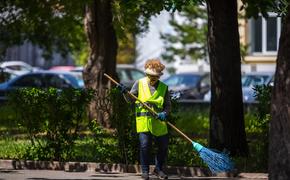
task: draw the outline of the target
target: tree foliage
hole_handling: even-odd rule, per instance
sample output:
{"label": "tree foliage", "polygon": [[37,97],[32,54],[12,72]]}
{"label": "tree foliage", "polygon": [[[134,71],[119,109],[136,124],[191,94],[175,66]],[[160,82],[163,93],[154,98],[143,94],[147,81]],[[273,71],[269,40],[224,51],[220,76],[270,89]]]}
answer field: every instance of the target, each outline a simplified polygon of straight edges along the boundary
{"label": "tree foliage", "polygon": [[148,24],[151,17],[160,14],[161,11],[165,10],[171,12],[180,11],[186,6],[191,6],[196,5],[202,3],[202,0],[162,0],[158,1],[152,0],[127,0],[125,1],[116,1],[114,4],[114,11],[115,16],[114,21],[119,23],[114,23],[118,26],[115,26],[118,33],[122,32],[122,29],[126,29],[131,32],[135,32],[139,33],[142,32],[146,32],[148,28]]}
{"label": "tree foliage", "polygon": [[264,17],[268,17],[268,13],[271,12],[275,12],[279,15],[286,15],[287,11],[287,6],[288,8],[289,2],[286,0],[242,0],[243,6],[242,4],[241,10],[244,9],[246,10],[246,17],[250,18],[251,17],[258,18],[260,12]]}
{"label": "tree foliage", "polygon": [[[50,1],[32,0],[23,1],[19,0],[6,0],[0,2],[0,43],[0,52],[3,58],[6,48],[16,45],[21,45],[24,41],[29,41],[43,49],[43,54],[46,59],[50,59],[53,52],[59,52],[64,56],[72,52],[74,57],[77,61],[77,64],[82,65],[86,63],[88,56],[88,45],[83,25],[85,4],[91,1],[48,0]],[[135,43],[133,38],[135,34],[145,32],[148,28],[149,19],[153,16],[160,13],[164,9],[173,11],[181,9],[183,4],[190,3],[198,3],[194,0],[188,2],[181,0],[148,1],[142,0],[136,1],[132,0],[123,1],[117,0],[112,2],[113,21],[120,47],[118,61],[121,63],[131,63],[135,57],[134,49]]]}
{"label": "tree foliage", "polygon": [[[52,52],[59,52],[64,56],[72,52],[72,53],[77,65],[84,65],[87,60],[89,52],[88,45],[83,25],[84,11],[85,2],[73,1],[65,1],[53,0],[47,1],[30,0],[26,1],[0,1],[0,22],[1,28],[0,33],[1,49],[0,51],[4,56],[6,48],[16,45],[20,45],[27,40],[38,46],[44,50],[43,54],[46,59],[50,59]],[[134,48],[133,32],[135,25],[128,21],[127,24],[123,25],[122,30],[118,33],[121,44],[119,52],[120,52],[120,62],[131,62],[135,59]],[[116,23],[115,27],[119,27],[120,24],[117,20],[113,22]],[[130,16],[136,19],[139,16]],[[120,15],[116,14],[114,20]],[[114,4],[118,4],[117,0]],[[117,5],[112,7],[117,8]]]}
{"label": "tree foliage", "polygon": [[19,45],[28,40],[34,44],[37,45],[44,50],[44,57],[49,58],[53,51],[60,52],[63,56],[74,49],[79,49],[83,43],[85,39],[84,31],[82,31],[82,20],[84,3],[81,1],[70,1],[52,0],[48,1],[34,0],[23,1],[19,0],[15,1],[11,0],[0,1],[0,27],[1,25],[0,33],[1,51],[2,55],[5,53],[5,49],[13,45]]}
{"label": "tree foliage", "polygon": [[200,6],[185,6],[181,12],[172,14],[172,18],[169,22],[174,29],[174,33],[165,33],[161,34],[161,38],[162,38],[165,44],[165,51],[162,55],[163,59],[171,62],[177,59],[185,60],[189,59],[192,60],[205,59],[206,55],[206,40],[207,26],[206,19],[207,17],[205,8]]}

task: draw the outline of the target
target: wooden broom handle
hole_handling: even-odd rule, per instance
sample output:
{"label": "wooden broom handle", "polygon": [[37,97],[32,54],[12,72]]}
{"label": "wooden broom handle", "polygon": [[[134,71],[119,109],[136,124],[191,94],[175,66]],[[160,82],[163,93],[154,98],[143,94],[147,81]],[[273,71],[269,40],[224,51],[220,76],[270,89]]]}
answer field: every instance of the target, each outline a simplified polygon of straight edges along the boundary
{"label": "wooden broom handle", "polygon": [[[147,109],[153,114],[156,116],[158,115],[154,110],[145,103],[140,100],[133,94],[128,91],[127,90],[127,94],[133,98],[134,99],[138,101]],[[191,143],[193,142],[190,138],[181,131],[176,127],[172,124],[170,122],[166,121],[167,124],[175,130],[186,139]],[[120,83],[119,83],[112,78],[108,75],[105,72],[104,75],[105,76],[110,80],[117,85],[120,85]]]}

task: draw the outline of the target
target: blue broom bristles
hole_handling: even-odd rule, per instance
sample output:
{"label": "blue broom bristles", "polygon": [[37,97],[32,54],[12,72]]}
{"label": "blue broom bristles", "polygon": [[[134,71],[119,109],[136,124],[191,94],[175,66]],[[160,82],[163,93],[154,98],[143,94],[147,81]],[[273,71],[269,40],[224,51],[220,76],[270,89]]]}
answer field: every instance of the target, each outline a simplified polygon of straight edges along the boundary
{"label": "blue broom bristles", "polygon": [[194,142],[192,142],[194,148],[198,151],[199,155],[207,165],[212,173],[216,174],[217,173],[225,172],[229,172],[233,171],[234,167],[234,165],[230,158],[228,153],[222,152],[216,152],[209,149],[203,146],[198,143]]}

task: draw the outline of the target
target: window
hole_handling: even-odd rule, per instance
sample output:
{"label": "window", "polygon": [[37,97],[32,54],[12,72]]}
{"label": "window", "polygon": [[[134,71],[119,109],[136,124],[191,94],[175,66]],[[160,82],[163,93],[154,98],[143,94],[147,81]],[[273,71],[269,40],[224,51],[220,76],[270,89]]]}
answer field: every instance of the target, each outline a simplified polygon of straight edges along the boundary
{"label": "window", "polygon": [[17,87],[35,87],[39,88],[42,87],[42,76],[38,75],[26,75],[22,77],[13,83],[12,86]]}
{"label": "window", "polygon": [[72,86],[66,82],[63,78],[64,77],[60,77],[63,75],[47,75],[46,74],[45,79],[46,77],[47,87],[51,87],[59,89],[66,88],[68,88]]}
{"label": "window", "polygon": [[269,13],[269,17],[266,19],[260,16],[259,18],[250,20],[250,34],[251,32],[250,40],[249,44],[250,42],[251,53],[253,53],[253,55],[258,54],[267,54],[271,55],[272,54],[276,54],[278,49],[278,44],[280,35],[281,27],[281,18],[276,16],[274,13]]}

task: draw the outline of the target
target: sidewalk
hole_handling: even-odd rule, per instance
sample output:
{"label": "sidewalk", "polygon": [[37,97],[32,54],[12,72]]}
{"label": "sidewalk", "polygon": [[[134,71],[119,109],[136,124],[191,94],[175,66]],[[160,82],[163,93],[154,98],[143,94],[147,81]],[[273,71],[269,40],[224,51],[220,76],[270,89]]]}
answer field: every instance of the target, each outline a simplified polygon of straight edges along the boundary
{"label": "sidewalk", "polygon": [[[110,179],[119,180],[141,180],[140,174],[132,173],[109,173],[87,172],[70,172],[51,170],[0,170],[0,179],[3,180],[112,180]],[[176,175],[169,175],[169,179],[176,180],[191,180],[189,179],[196,180],[266,180],[268,179],[266,174],[250,173],[243,173],[238,177],[233,178],[221,177],[180,177]],[[150,179],[154,180],[157,179],[156,176],[150,175]]]}
{"label": "sidewalk", "polygon": [[[0,160],[0,180],[89,180],[100,179],[107,180],[111,179],[122,180],[140,180],[140,167],[135,165],[127,166],[120,164],[107,164],[97,163],[75,162],[61,163],[57,162],[35,161],[26,161],[4,160]],[[186,180],[193,179],[208,180],[212,179],[215,180],[219,179],[234,180],[267,180],[268,178],[267,174],[259,173],[241,173],[234,177],[228,177],[224,174],[220,174],[219,176],[211,177],[205,174],[204,170],[196,167],[169,167],[167,172],[169,173],[169,179],[182,180],[182,179]],[[151,180],[157,179],[157,177],[153,175],[149,175]]]}

